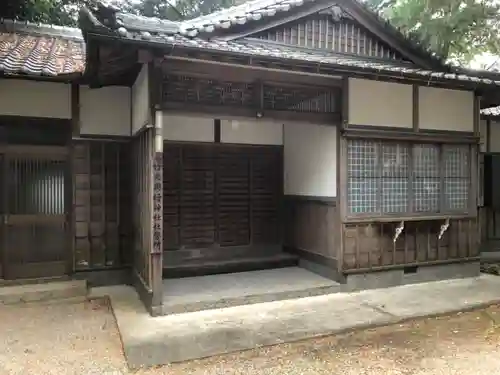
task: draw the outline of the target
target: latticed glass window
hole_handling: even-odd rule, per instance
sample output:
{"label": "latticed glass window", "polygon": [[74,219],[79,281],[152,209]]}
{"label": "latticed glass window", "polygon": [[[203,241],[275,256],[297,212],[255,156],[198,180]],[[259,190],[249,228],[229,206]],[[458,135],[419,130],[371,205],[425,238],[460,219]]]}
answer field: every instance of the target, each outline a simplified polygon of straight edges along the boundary
{"label": "latticed glass window", "polygon": [[470,184],[470,151],[469,147],[460,145],[461,146],[443,146],[443,153],[444,179],[444,194],[445,200],[444,205],[444,209],[448,211],[462,211],[467,210],[469,201],[468,199]]}
{"label": "latticed glass window", "polygon": [[440,181],[440,169],[439,156],[440,150],[438,145],[426,144],[416,144],[413,149],[413,171],[414,177],[412,186],[414,193],[414,211],[419,212],[439,212]]}
{"label": "latticed glass window", "polygon": [[381,144],[381,159],[382,163],[381,178],[381,209],[383,213],[405,213],[408,209],[409,179],[409,145],[403,144],[389,144]]}
{"label": "latticed glass window", "polygon": [[381,215],[400,214],[405,215],[462,212],[467,212],[469,207],[471,176],[471,147],[467,145],[451,145],[408,143],[389,141],[349,140],[347,151],[347,192],[349,215]]}
{"label": "latticed glass window", "polygon": [[348,187],[349,205],[351,213],[376,213],[378,210],[378,186],[380,178],[379,169],[379,154],[380,144],[373,142],[362,140],[357,140],[349,143],[348,152],[348,172],[349,180]]}

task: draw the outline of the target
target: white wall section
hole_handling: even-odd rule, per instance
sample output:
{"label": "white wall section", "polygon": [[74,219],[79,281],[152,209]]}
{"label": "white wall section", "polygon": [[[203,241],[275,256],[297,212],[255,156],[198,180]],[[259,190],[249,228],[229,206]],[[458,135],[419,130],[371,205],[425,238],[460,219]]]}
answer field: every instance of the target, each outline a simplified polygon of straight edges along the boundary
{"label": "white wall section", "polygon": [[22,80],[20,79],[0,79],[0,115],[24,116],[29,117],[71,119],[71,85],[62,83],[42,82]]}
{"label": "white wall section", "polygon": [[348,114],[349,124],[370,126],[383,126],[390,127],[411,128],[413,123],[413,87],[410,85],[351,78],[349,78],[348,93]]}
{"label": "white wall section", "polygon": [[235,119],[231,120],[221,120],[221,142],[224,143],[244,144],[265,145],[283,145],[283,123],[284,122],[260,119]]}
{"label": "white wall section", "polygon": [[163,112],[163,135],[165,140],[176,141],[205,142],[214,142],[214,119],[209,117],[196,117],[177,115],[173,115]]}
{"label": "white wall section", "polygon": [[321,197],[336,197],[337,165],[337,151],[338,143],[336,126],[304,124],[300,123],[286,123],[284,129],[284,194],[289,195],[316,196]]}
{"label": "white wall section", "polygon": [[419,125],[420,129],[442,130],[453,131],[461,131],[472,132],[474,129],[474,95],[473,91],[454,90],[421,86],[419,89]]}
{"label": "white wall section", "polygon": [[134,134],[138,131],[150,121],[149,87],[148,65],[144,63],[141,69],[132,88],[132,133]]}
{"label": "white wall section", "polygon": [[130,88],[121,86],[113,86],[96,89],[92,89],[86,86],[80,86],[80,113],[81,129],[80,131],[82,135],[102,135],[129,136],[131,131]]}
{"label": "white wall section", "polygon": [[491,121],[490,126],[489,140],[490,144],[490,148],[489,152],[500,152],[500,121]]}

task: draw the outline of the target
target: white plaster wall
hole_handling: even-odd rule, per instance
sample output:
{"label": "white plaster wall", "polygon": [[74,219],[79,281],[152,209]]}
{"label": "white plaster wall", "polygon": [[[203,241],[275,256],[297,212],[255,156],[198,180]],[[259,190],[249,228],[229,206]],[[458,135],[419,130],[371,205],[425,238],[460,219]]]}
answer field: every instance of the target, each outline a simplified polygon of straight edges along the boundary
{"label": "white plaster wall", "polygon": [[147,124],[150,119],[149,90],[148,64],[143,64],[141,71],[140,71],[132,88],[132,133],[134,134]]}
{"label": "white plaster wall", "polygon": [[214,119],[209,117],[196,117],[177,115],[172,115],[164,112],[162,117],[163,129],[163,135],[165,140],[176,141],[205,142],[214,142]]}
{"label": "white plaster wall", "polygon": [[489,132],[490,140],[490,148],[489,152],[500,152],[500,121],[491,121],[490,126],[490,134]]}
{"label": "white plaster wall", "polygon": [[17,79],[0,79],[0,115],[8,115],[32,117],[71,119],[71,85],[62,83],[29,81]]}
{"label": "white plaster wall", "polygon": [[472,132],[474,125],[474,93],[469,91],[444,89],[420,86],[419,89],[419,125],[420,129],[463,131]]}
{"label": "white plaster wall", "polygon": [[244,144],[267,145],[283,145],[283,122],[257,119],[253,120],[243,119],[234,119],[232,120],[221,120],[221,142],[224,143]]}
{"label": "white plaster wall", "polygon": [[411,85],[393,83],[359,79],[349,78],[348,97],[348,115],[349,123],[355,125],[364,125],[411,128],[413,123],[413,89]]}
{"label": "white plaster wall", "polygon": [[338,142],[337,137],[337,129],[335,126],[304,124],[299,123],[286,123],[284,129],[284,192],[288,195],[294,195],[328,197],[336,197],[336,184],[337,178],[336,163]]}
{"label": "white plaster wall", "polygon": [[131,131],[130,88],[121,86],[113,86],[96,89],[91,89],[86,86],[80,86],[80,123],[81,129],[80,131],[82,135],[104,135],[129,136]]}

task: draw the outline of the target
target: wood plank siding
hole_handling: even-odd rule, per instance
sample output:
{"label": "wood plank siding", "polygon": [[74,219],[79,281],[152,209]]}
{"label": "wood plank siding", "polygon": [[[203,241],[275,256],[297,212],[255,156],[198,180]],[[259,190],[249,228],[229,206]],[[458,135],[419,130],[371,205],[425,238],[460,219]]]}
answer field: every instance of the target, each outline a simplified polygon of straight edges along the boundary
{"label": "wood plank siding", "polygon": [[284,218],[285,234],[284,245],[288,250],[314,262],[325,264],[329,266],[336,265],[340,255],[339,253],[341,249],[339,245],[341,225],[339,215],[338,206],[335,198],[328,200],[324,198],[320,198],[300,196],[285,196],[285,209]]}
{"label": "wood plank siding", "polygon": [[406,266],[445,263],[479,257],[477,218],[464,218],[451,220],[448,228],[443,234],[442,239],[438,238],[442,222],[436,221],[425,221],[405,222],[405,228],[401,235],[393,242],[395,230],[399,223],[394,222],[384,223],[378,223],[374,222],[353,224],[343,224],[343,246],[342,269],[347,273],[355,271],[365,271],[388,268],[396,268]]}
{"label": "wood plank siding", "polygon": [[335,52],[351,54],[369,57],[399,60],[404,60],[401,55],[367,30],[359,23],[347,17],[336,19],[329,13],[319,13],[281,25],[271,29],[263,31],[252,36],[252,37],[281,43],[316,49],[323,49]]}
{"label": "wood plank siding", "polygon": [[74,170],[74,203],[75,229],[75,270],[81,270],[129,265],[131,261],[130,251],[132,238],[131,227],[131,172],[130,167],[131,159],[129,142],[120,142],[79,140],[74,142],[73,162]]}

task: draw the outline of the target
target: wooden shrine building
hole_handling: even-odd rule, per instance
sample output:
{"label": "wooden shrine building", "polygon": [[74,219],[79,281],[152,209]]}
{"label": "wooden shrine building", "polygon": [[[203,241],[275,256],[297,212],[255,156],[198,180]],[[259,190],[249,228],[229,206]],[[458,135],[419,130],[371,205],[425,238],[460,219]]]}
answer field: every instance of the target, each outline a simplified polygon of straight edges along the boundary
{"label": "wooden shrine building", "polygon": [[3,177],[0,189],[4,213],[2,266],[4,278],[60,276],[87,278],[94,283],[133,282],[152,315],[162,314],[163,290],[171,278],[299,265],[344,284],[364,277],[366,288],[375,274],[383,286],[432,279],[479,273],[478,181],[479,112],[482,98],[497,90],[500,82],[476,72],[458,71],[400,33],[355,0],[256,0],[189,21],[175,22],[131,15],[101,4],[97,9],[81,9],[80,30],[5,23],[0,50],[0,68],[5,73],[0,82],[0,151]]}

